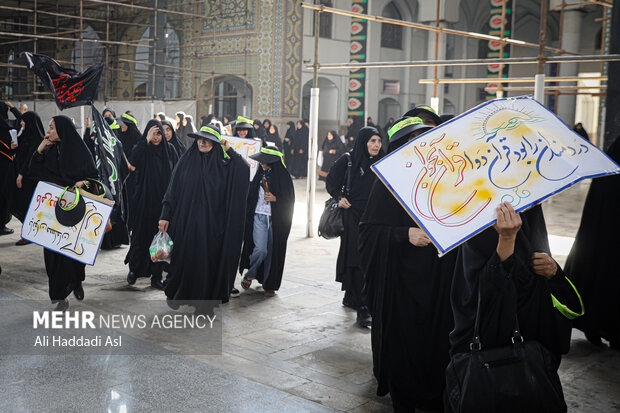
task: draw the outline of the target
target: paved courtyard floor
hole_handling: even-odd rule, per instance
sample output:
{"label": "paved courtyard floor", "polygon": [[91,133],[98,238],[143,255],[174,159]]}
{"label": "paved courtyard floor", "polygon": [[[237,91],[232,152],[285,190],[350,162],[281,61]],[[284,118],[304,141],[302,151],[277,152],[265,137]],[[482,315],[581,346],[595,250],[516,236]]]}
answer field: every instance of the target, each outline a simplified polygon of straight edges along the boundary
{"label": "paved courtyard floor", "polygon": [[[390,399],[375,396],[376,386],[371,369],[370,330],[355,327],[356,313],[342,306],[342,293],[334,278],[339,241],[305,237],[305,180],[295,180],[297,202],[282,286],[276,297],[266,298],[256,285],[222,307],[223,342],[221,354],[187,356],[186,349],[170,349],[153,337],[129,337],[130,342],[145,353],[132,355],[42,356],[0,356],[2,375],[0,379],[0,412],[194,412],[391,412]],[[570,412],[620,412],[620,352],[591,346],[579,331],[574,330],[570,354],[563,358],[560,374]],[[30,305],[28,300],[48,300],[47,285],[41,246],[15,246],[20,228],[19,222],[14,220],[8,225],[16,231],[14,235],[0,237],[0,301],[21,300],[14,308]],[[122,264],[127,251],[125,247],[117,250],[100,252],[95,266],[88,267],[84,286],[86,298],[80,304],[70,295],[71,308],[102,313],[108,310],[106,300],[111,297],[135,297],[136,301],[164,300],[163,293],[151,288],[148,280],[140,279],[133,287],[126,284],[127,267]],[[558,195],[544,205],[553,254],[563,264],[578,226],[588,183],[583,182]],[[315,226],[327,196],[323,183],[319,183],[315,211]],[[1,334],[21,335],[20,330],[2,323],[5,313],[0,315]]]}

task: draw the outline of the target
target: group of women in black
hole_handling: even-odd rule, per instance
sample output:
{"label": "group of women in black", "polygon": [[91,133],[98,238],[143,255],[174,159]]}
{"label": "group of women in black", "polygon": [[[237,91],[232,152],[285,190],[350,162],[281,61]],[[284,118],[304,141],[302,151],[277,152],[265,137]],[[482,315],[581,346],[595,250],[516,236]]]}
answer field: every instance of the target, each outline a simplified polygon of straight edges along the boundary
{"label": "group of women in black", "polygon": [[[561,357],[569,349],[572,319],[583,313],[581,298],[563,271],[551,256],[542,209],[539,205],[519,214],[507,202],[497,206],[497,223],[454,250],[440,257],[426,234],[405,211],[383,183],[368,168],[383,156],[380,133],[375,127],[362,127],[353,140],[353,149],[339,158],[329,172],[326,182],[328,192],[339,200],[339,207],[343,209],[344,230],[337,261],[336,277],[345,292],[343,304],[358,311],[357,323],[361,326],[372,326],[373,372],[378,382],[377,395],[390,394],[395,412],[413,412],[416,408],[437,411],[454,411],[456,407],[446,386],[446,369],[453,355],[470,351],[478,305],[480,309],[480,337],[488,348],[510,344],[516,316],[525,340],[536,340],[550,352],[552,368],[558,369]],[[425,132],[442,123],[442,119],[428,106],[418,106],[393,123],[389,131],[388,154]],[[596,335],[606,330],[598,328]]]}

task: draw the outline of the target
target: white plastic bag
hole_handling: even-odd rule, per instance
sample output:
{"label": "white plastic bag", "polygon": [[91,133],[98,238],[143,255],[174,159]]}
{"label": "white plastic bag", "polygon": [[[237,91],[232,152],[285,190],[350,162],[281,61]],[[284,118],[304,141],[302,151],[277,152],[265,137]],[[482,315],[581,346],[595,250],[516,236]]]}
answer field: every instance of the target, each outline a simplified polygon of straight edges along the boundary
{"label": "white plastic bag", "polygon": [[155,236],[150,246],[149,251],[151,258],[152,262],[163,262],[170,263],[171,255],[173,247],[173,241],[166,232],[159,231]]}

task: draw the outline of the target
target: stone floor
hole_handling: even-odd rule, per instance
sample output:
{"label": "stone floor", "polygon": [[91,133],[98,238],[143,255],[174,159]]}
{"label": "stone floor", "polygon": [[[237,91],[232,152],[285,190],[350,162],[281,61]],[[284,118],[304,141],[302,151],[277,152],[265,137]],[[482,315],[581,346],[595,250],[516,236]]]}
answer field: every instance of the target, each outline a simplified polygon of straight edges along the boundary
{"label": "stone floor", "polygon": [[[0,356],[3,374],[0,379],[0,412],[110,412],[260,412],[386,412],[391,411],[390,399],[375,396],[376,384],[371,372],[370,331],[355,327],[355,313],[341,306],[342,294],[338,284],[334,282],[335,264],[339,241],[305,237],[305,180],[296,180],[295,185],[298,198],[282,287],[275,298],[266,298],[256,286],[224,306],[222,351],[220,355],[185,356],[163,349],[163,343],[147,338],[135,339],[146,355],[64,356]],[[603,348],[594,348],[575,329],[570,353],[563,360],[560,373],[570,412],[605,412],[620,411],[620,353]],[[47,300],[47,285],[41,248],[34,245],[17,247],[19,223],[14,220],[9,224],[17,234],[0,237],[0,301],[19,297],[29,300]],[[70,296],[72,308],[104,312],[106,297],[129,294],[140,300],[160,300],[164,297],[143,279],[131,288],[125,281],[127,269],[122,263],[127,247],[113,251],[101,251],[94,267],[87,267],[84,302],[78,303]],[[560,262],[564,261],[579,223],[582,205],[588,186],[586,181],[556,196],[544,205],[553,253]],[[319,182],[314,215],[317,224],[327,194]],[[160,350],[162,355],[152,355],[154,350]]]}

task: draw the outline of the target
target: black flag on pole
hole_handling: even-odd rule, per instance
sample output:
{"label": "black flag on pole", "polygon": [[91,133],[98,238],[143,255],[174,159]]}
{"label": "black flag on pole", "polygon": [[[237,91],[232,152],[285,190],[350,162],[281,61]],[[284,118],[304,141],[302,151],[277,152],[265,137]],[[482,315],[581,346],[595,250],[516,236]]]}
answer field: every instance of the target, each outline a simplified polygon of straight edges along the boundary
{"label": "black flag on pole", "polygon": [[28,62],[28,69],[33,71],[53,94],[57,105],[60,110],[73,107],[92,104],[96,97],[97,89],[103,69],[104,64],[100,63],[92,66],[80,73],[72,69],[65,68],[61,66],[53,59],[47,56],[28,52],[22,52]]}

